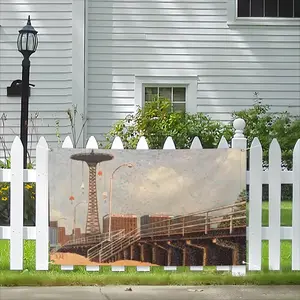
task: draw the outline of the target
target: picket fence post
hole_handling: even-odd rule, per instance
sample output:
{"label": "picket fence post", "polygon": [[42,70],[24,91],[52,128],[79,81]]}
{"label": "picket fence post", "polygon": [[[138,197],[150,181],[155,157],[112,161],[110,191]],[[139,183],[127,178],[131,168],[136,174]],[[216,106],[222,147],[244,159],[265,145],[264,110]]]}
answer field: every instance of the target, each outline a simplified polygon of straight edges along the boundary
{"label": "picket fence post", "polygon": [[[231,148],[235,149],[239,149],[245,154],[241,157],[245,160],[241,162],[242,166],[245,170],[246,171],[247,164],[247,153],[245,153],[247,149],[247,140],[245,136],[244,137],[244,132],[245,126],[246,124],[244,120],[240,118],[236,119],[235,119],[233,123],[233,127],[235,131],[235,133],[231,141]],[[235,276],[245,276],[247,268],[244,264],[240,266],[232,266],[232,275]],[[247,172],[243,174],[244,178],[240,180],[245,183],[245,187],[246,189]]]}
{"label": "picket fence post", "polygon": [[23,247],[23,192],[24,186],[23,181],[23,176],[24,172],[23,167],[23,146],[21,141],[19,137],[15,137],[11,149],[11,171],[10,194],[10,270],[23,270],[23,256],[24,252]]}
{"label": "picket fence post", "polygon": [[232,141],[231,147],[235,149],[240,149],[246,151],[247,145],[247,140],[244,134],[245,125],[246,125],[244,120],[240,118],[236,119],[235,119],[233,123],[233,126],[235,130],[234,138],[233,136]]}

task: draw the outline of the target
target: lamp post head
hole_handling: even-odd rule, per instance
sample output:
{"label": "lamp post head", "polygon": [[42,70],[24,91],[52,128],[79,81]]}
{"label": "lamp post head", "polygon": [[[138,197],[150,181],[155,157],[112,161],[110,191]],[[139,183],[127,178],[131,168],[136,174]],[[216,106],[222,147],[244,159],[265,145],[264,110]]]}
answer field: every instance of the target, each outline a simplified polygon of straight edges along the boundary
{"label": "lamp post head", "polygon": [[28,16],[27,25],[22,28],[19,32],[19,37],[18,35],[17,43],[18,51],[22,53],[24,57],[25,57],[29,58],[31,54],[32,54],[37,51],[36,50],[38,45],[38,40],[37,33],[38,33],[31,24],[31,21],[30,16]]}
{"label": "lamp post head", "polygon": [[128,163],[127,166],[129,168],[133,168],[135,166],[131,163]]}

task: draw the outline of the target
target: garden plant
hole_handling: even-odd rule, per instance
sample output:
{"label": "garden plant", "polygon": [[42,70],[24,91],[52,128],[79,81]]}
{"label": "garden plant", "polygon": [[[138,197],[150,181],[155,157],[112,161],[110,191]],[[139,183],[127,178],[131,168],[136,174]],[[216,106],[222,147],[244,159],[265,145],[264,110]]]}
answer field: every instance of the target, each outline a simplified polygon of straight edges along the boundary
{"label": "garden plant", "polygon": [[[217,272],[212,268],[205,268],[204,272],[190,272],[187,267],[181,267],[175,272],[164,272],[161,267],[154,267],[151,273],[137,273],[135,268],[127,268],[126,272],[117,274],[110,271],[108,267],[101,267],[101,272],[89,273],[85,271],[83,267],[75,267],[74,272],[66,272],[60,271],[59,267],[50,264],[50,272],[35,272],[35,241],[24,241],[24,265],[25,271],[19,272],[9,272],[9,241],[0,240],[0,285],[58,285],[149,284],[157,285],[174,284],[188,285],[201,284],[300,284],[300,272],[291,272],[291,241],[281,241],[281,272],[268,272],[268,241],[262,241],[262,252],[263,272],[251,272],[244,277],[233,277],[227,273]],[[130,114],[126,118],[115,123],[106,135],[106,141],[100,142],[101,147],[109,149],[115,136],[119,136],[123,142],[124,148],[135,149],[140,137],[145,136],[150,149],[162,149],[165,139],[170,135],[174,140],[176,148],[183,149],[189,148],[195,135],[199,137],[204,148],[216,148],[222,135],[230,142],[234,134],[232,124],[227,124],[214,120],[202,113],[192,114],[181,112],[173,112],[169,99],[158,98],[148,103],[135,114]],[[255,93],[253,106],[232,114],[232,120],[238,117],[245,119],[246,125],[244,133],[247,138],[247,147],[249,148],[254,137],[258,137],[263,147],[263,159],[264,167],[268,168],[268,148],[273,138],[277,138],[282,150],[282,168],[288,170],[292,169],[292,152],[300,131],[300,118],[287,112],[279,113],[273,113],[271,107],[264,104],[258,93]],[[34,225],[35,215],[35,183],[24,183],[25,194],[24,201],[24,226]],[[292,190],[291,185],[282,185],[281,226],[292,226]],[[0,226],[9,226],[10,188],[10,183],[0,182]],[[79,139],[76,134],[75,127],[77,109],[74,107],[66,112],[70,122],[70,134],[76,147]],[[268,226],[268,186],[264,186],[262,220],[264,226]],[[10,168],[10,155],[3,135],[1,141],[6,157],[1,163],[0,168]],[[59,121],[56,121],[56,134],[59,143],[61,140]],[[82,116],[82,129],[79,134],[81,135],[87,119]],[[28,168],[34,167],[34,163],[30,161]],[[6,115],[1,119],[4,127]],[[246,192],[242,199],[247,199]],[[30,126],[34,128],[34,122]]]}

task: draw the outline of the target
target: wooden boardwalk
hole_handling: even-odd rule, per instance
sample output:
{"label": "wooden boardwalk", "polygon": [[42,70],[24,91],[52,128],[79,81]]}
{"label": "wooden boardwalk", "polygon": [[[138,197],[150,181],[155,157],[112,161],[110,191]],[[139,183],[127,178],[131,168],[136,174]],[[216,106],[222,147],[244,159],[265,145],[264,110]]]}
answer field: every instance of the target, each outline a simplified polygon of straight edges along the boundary
{"label": "wooden boardwalk", "polygon": [[[122,259],[134,259],[154,263],[160,261],[167,265],[171,265],[174,253],[181,257],[180,264],[186,265],[188,256],[191,256],[193,252],[201,252],[201,264],[206,265],[209,260],[209,252],[216,252],[216,249],[222,248],[224,254],[234,256],[236,262],[240,261],[238,253],[241,252],[239,244],[243,245],[246,241],[246,201],[226,206],[217,209],[180,216],[144,225],[126,234],[122,230],[113,232],[111,240],[109,242],[107,233],[100,234],[71,241],[61,247],[58,252],[75,252],[85,256],[90,260],[106,263]],[[159,255],[159,252],[164,254]]]}

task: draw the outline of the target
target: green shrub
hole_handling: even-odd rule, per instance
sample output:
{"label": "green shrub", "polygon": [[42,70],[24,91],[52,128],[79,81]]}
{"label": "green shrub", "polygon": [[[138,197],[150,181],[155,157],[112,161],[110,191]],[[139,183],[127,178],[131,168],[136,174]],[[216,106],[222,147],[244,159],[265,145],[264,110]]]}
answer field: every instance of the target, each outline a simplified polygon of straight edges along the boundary
{"label": "green shrub", "polygon": [[[246,125],[244,133],[247,138],[247,147],[250,148],[252,142],[255,137],[258,137],[263,149],[263,164],[266,169],[268,167],[269,151],[270,142],[275,138],[277,139],[281,147],[282,153],[282,169],[292,170],[293,154],[293,150],[296,143],[300,136],[300,117],[291,114],[287,112],[277,113],[272,113],[270,107],[270,106],[262,104],[263,99],[259,98],[259,93],[254,93],[254,104],[252,108],[233,113],[233,119],[238,118],[244,118]],[[292,184],[283,184],[281,189],[282,193],[282,200],[292,200]],[[268,200],[269,196],[268,185],[263,185],[263,200]],[[247,160],[249,160],[249,150],[248,155]]]}
{"label": "green shrub", "polygon": [[141,136],[145,136],[150,149],[162,149],[165,141],[168,136],[172,137],[177,148],[182,149],[190,148],[192,141],[195,136],[199,137],[204,148],[216,148],[223,134],[228,141],[232,135],[232,131],[231,126],[227,126],[217,121],[212,120],[209,116],[201,113],[191,114],[180,112],[172,112],[171,107],[171,102],[167,99],[161,98],[157,98],[152,101],[146,103],[144,108],[139,108],[136,114],[130,114],[123,120],[118,121],[106,135],[106,145],[100,145],[110,149],[114,136],[119,136],[123,142],[124,148],[131,149],[135,149],[138,142]]}
{"label": "green shrub", "polygon": [[263,149],[263,154],[264,166],[268,167],[268,160],[269,146],[274,137],[277,139],[281,147],[282,153],[282,167],[290,170],[292,167],[293,153],[293,149],[297,141],[300,137],[300,117],[291,114],[287,112],[277,113],[272,113],[269,105],[263,105],[258,93],[254,93],[254,103],[253,107],[237,112],[232,113],[233,119],[238,118],[245,119],[246,125],[244,133],[247,138],[248,148],[250,147],[252,142],[255,137],[258,137]]}
{"label": "green shrub", "polygon": [[[167,137],[171,136],[175,142],[176,148],[183,149],[189,148],[194,137],[198,135],[204,148],[216,148],[223,134],[229,143],[233,137],[234,132],[231,124],[225,124],[221,122],[213,120],[208,116],[201,113],[193,114],[177,112],[172,112],[170,100],[161,98],[154,98],[153,101],[146,103],[144,108],[139,108],[136,115],[130,114],[123,120],[118,121],[106,135],[106,143],[99,145],[109,149],[115,136],[119,136],[123,142],[124,148],[135,149],[138,142],[141,136],[145,137],[148,143],[150,149],[161,149]],[[255,137],[258,137],[263,147],[263,164],[266,169],[268,166],[268,159],[269,145],[274,137],[279,141],[282,152],[282,168],[290,170],[292,167],[293,153],[293,149],[297,141],[300,137],[300,118],[287,112],[277,113],[271,113],[270,106],[262,104],[262,100],[259,96],[259,93],[254,93],[254,105],[250,108],[239,111],[232,114],[232,121],[237,118],[243,118],[247,124],[244,133],[247,138],[247,147],[250,148],[252,142]],[[292,185],[282,185],[282,200],[292,200]],[[263,185],[263,200],[268,200],[268,185]],[[247,160],[249,163],[249,151],[247,151],[248,156]]]}

